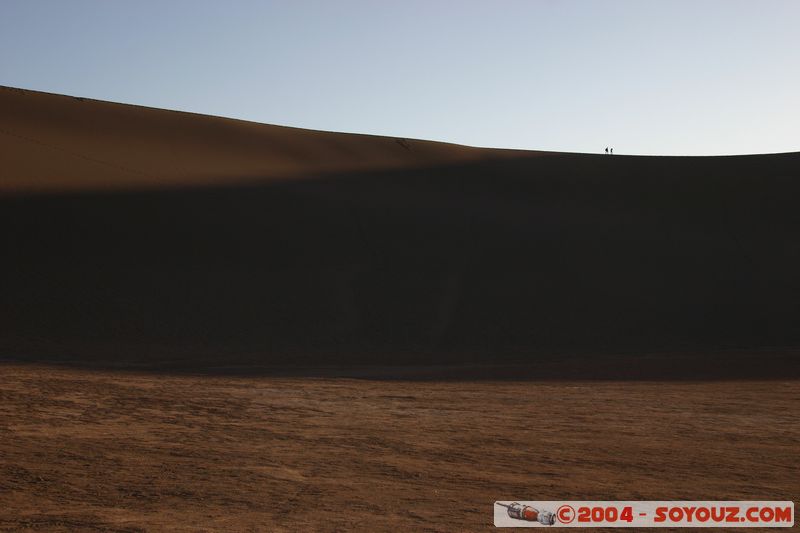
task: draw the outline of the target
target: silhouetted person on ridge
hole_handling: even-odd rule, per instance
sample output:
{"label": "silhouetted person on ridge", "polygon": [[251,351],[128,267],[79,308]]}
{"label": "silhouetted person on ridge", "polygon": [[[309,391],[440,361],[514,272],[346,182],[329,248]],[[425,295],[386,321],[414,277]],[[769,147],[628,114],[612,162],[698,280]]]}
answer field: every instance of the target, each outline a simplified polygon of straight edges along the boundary
{"label": "silhouetted person on ridge", "polygon": [[609,153],[609,149],[607,146],[605,149],[605,153],[607,154]]}
{"label": "silhouetted person on ridge", "polygon": [[613,148],[610,148],[610,154],[613,155]]}

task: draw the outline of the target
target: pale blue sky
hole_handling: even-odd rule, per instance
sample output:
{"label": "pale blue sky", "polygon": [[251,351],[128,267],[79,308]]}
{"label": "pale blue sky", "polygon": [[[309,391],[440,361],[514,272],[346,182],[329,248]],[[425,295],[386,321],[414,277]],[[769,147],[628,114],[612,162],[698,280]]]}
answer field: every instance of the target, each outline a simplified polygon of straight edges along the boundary
{"label": "pale blue sky", "polygon": [[716,154],[800,151],[800,0],[573,1],[567,0],[308,0],[263,1],[147,0],[1,0],[0,5],[0,84],[4,85],[317,129],[421,138],[484,146],[597,153],[610,144],[619,153],[656,154]]}

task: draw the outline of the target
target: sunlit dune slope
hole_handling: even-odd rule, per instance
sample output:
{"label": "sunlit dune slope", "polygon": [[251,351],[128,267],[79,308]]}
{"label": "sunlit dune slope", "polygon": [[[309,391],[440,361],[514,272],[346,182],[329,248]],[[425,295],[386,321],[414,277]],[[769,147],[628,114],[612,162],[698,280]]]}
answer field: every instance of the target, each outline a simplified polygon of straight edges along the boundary
{"label": "sunlit dune slope", "polygon": [[438,143],[308,131],[6,89],[0,92],[0,184],[0,236],[5,256],[0,268],[0,353],[3,357],[189,364],[306,364],[533,361],[562,354],[692,353],[731,348],[797,348],[800,344],[800,154],[700,158],[611,156],[482,150]]}
{"label": "sunlit dune slope", "polygon": [[229,119],[0,87],[0,153],[3,169],[0,191],[41,191],[95,189],[121,189],[208,184],[225,184],[335,172],[383,169],[442,164],[513,155],[513,151],[489,150],[435,142],[362,135],[324,132],[268,125]]}

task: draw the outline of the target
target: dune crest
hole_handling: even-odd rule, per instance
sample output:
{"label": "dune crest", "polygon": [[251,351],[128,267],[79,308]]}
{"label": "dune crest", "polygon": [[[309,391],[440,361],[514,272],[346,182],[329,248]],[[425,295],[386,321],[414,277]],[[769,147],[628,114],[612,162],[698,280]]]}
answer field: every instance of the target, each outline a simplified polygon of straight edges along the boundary
{"label": "dune crest", "polygon": [[306,130],[190,113],[171,111],[4,87],[0,87],[0,155],[4,165],[0,193],[23,191],[103,190],[202,185],[220,185],[340,172],[436,165],[512,156],[520,152],[476,148],[429,141]]}

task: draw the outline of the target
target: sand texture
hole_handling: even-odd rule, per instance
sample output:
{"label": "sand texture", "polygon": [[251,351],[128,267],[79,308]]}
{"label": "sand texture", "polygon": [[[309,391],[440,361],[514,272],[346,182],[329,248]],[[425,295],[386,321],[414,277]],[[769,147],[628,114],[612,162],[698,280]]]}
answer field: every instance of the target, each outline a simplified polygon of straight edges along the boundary
{"label": "sand texture", "polygon": [[800,153],[726,157],[635,157],[481,149],[419,140],[310,131],[0,87],[0,531],[482,531],[491,526],[493,500],[620,499],[797,500],[800,390]]}

